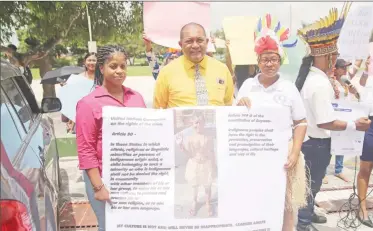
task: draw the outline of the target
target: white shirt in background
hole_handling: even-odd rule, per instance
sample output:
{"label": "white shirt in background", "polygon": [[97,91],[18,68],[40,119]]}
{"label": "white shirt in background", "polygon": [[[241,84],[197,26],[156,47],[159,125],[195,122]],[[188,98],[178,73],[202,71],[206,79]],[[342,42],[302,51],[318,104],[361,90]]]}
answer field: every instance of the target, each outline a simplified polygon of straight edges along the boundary
{"label": "white shirt in background", "polygon": [[325,129],[318,128],[317,124],[322,124],[331,122],[337,119],[333,109],[332,102],[335,98],[334,91],[331,83],[328,76],[324,72],[319,69],[315,67],[311,67],[309,73],[302,89],[301,94],[306,111],[308,127],[307,128],[307,136],[314,138],[330,138],[330,131]]}
{"label": "white shirt in background", "polygon": [[[260,83],[258,78],[260,73],[253,78],[246,79],[239,90],[236,99],[235,106],[240,99],[246,97],[251,100],[252,107],[255,107],[255,105],[273,105],[275,114],[276,107],[285,107],[289,109],[291,113],[291,117],[286,121],[289,127],[292,127],[293,123],[293,120],[301,120],[306,118],[306,113],[301,96],[293,82],[287,80],[281,79],[281,74],[279,79],[274,83],[270,86],[266,88]],[[292,136],[292,132],[289,136],[289,140]]]}

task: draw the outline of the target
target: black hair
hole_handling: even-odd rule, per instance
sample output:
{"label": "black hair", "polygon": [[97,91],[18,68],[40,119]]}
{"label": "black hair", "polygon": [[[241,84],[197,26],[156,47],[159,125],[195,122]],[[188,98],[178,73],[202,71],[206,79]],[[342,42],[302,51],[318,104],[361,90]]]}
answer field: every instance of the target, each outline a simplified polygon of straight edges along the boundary
{"label": "black hair", "polygon": [[96,65],[95,72],[94,84],[97,85],[101,86],[103,83],[103,76],[100,70],[100,66],[104,65],[105,62],[111,57],[113,53],[119,52],[124,54],[127,58],[127,55],[123,47],[116,45],[106,45],[102,47],[97,48],[99,49],[98,50],[96,57],[97,57],[97,61]]}
{"label": "black hair", "polygon": [[84,59],[85,62],[86,60],[89,56],[95,55],[93,56],[97,56],[98,55],[94,52],[90,52],[86,54],[83,59]]}
{"label": "black hair", "polygon": [[7,47],[11,49],[15,52],[17,51],[17,47],[13,44],[9,44]]}
{"label": "black hair", "polygon": [[234,70],[237,82],[237,88],[239,89],[242,85],[244,81],[248,78],[252,78],[256,76],[260,71],[257,65],[255,65],[255,71],[251,76],[249,73],[249,66],[251,65],[236,65]]}
{"label": "black hair", "polygon": [[180,40],[182,39],[184,30],[188,27],[191,26],[195,26],[199,27],[203,30],[204,36],[208,36],[206,34],[206,32],[203,26],[200,24],[193,22],[191,22],[187,24],[182,27],[180,31]]}
{"label": "black hair", "polygon": [[312,56],[307,56],[303,58],[302,61],[295,84],[299,92],[300,91],[301,91],[303,86],[310,71],[310,67],[312,66],[314,59],[314,57]]}

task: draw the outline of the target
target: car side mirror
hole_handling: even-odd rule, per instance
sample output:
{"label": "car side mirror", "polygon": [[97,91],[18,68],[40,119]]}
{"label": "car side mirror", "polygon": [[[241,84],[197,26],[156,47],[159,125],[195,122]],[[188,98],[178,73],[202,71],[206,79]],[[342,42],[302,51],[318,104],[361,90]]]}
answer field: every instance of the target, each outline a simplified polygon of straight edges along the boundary
{"label": "car side mirror", "polygon": [[57,112],[61,110],[62,108],[62,104],[59,98],[55,98],[52,97],[48,98],[43,98],[41,104],[41,112],[44,113],[48,113]]}

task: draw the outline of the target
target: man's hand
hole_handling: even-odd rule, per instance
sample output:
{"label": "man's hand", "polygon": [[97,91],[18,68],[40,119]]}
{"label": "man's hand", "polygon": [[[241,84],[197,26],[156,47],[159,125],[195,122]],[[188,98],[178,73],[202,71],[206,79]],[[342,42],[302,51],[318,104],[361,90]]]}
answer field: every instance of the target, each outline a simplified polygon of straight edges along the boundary
{"label": "man's hand", "polygon": [[349,85],[348,88],[350,93],[355,95],[357,92],[356,88],[352,85]]}
{"label": "man's hand", "polygon": [[371,123],[371,119],[370,121],[367,117],[363,117],[359,118],[359,119],[355,121],[356,126],[356,130],[361,131],[367,131],[369,128]]}
{"label": "man's hand", "polygon": [[245,97],[243,98],[241,98],[237,104],[239,106],[246,106],[247,108],[251,108],[251,102],[249,98]]}
{"label": "man's hand", "polygon": [[369,71],[368,70],[370,63],[370,56],[369,56],[366,61],[365,64],[365,71]]}
{"label": "man's hand", "polygon": [[226,40],[225,45],[226,45],[226,49],[228,49],[229,51],[230,40]]}

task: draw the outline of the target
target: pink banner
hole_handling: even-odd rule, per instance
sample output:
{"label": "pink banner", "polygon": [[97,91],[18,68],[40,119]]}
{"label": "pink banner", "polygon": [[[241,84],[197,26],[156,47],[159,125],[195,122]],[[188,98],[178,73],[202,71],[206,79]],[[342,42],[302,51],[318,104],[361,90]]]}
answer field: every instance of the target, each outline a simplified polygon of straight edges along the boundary
{"label": "pink banner", "polygon": [[370,62],[368,69],[368,72],[370,76],[373,76],[373,43],[372,41],[369,45]]}
{"label": "pink banner", "polygon": [[[210,37],[210,19],[211,15],[210,10],[210,4],[202,2],[144,2],[143,17],[144,27],[144,31],[149,39],[153,42],[160,45],[171,48],[180,49],[179,43],[180,31],[183,26],[191,22],[194,22],[202,25],[205,29],[208,37]],[[215,51],[215,50],[210,42],[208,51]]]}

